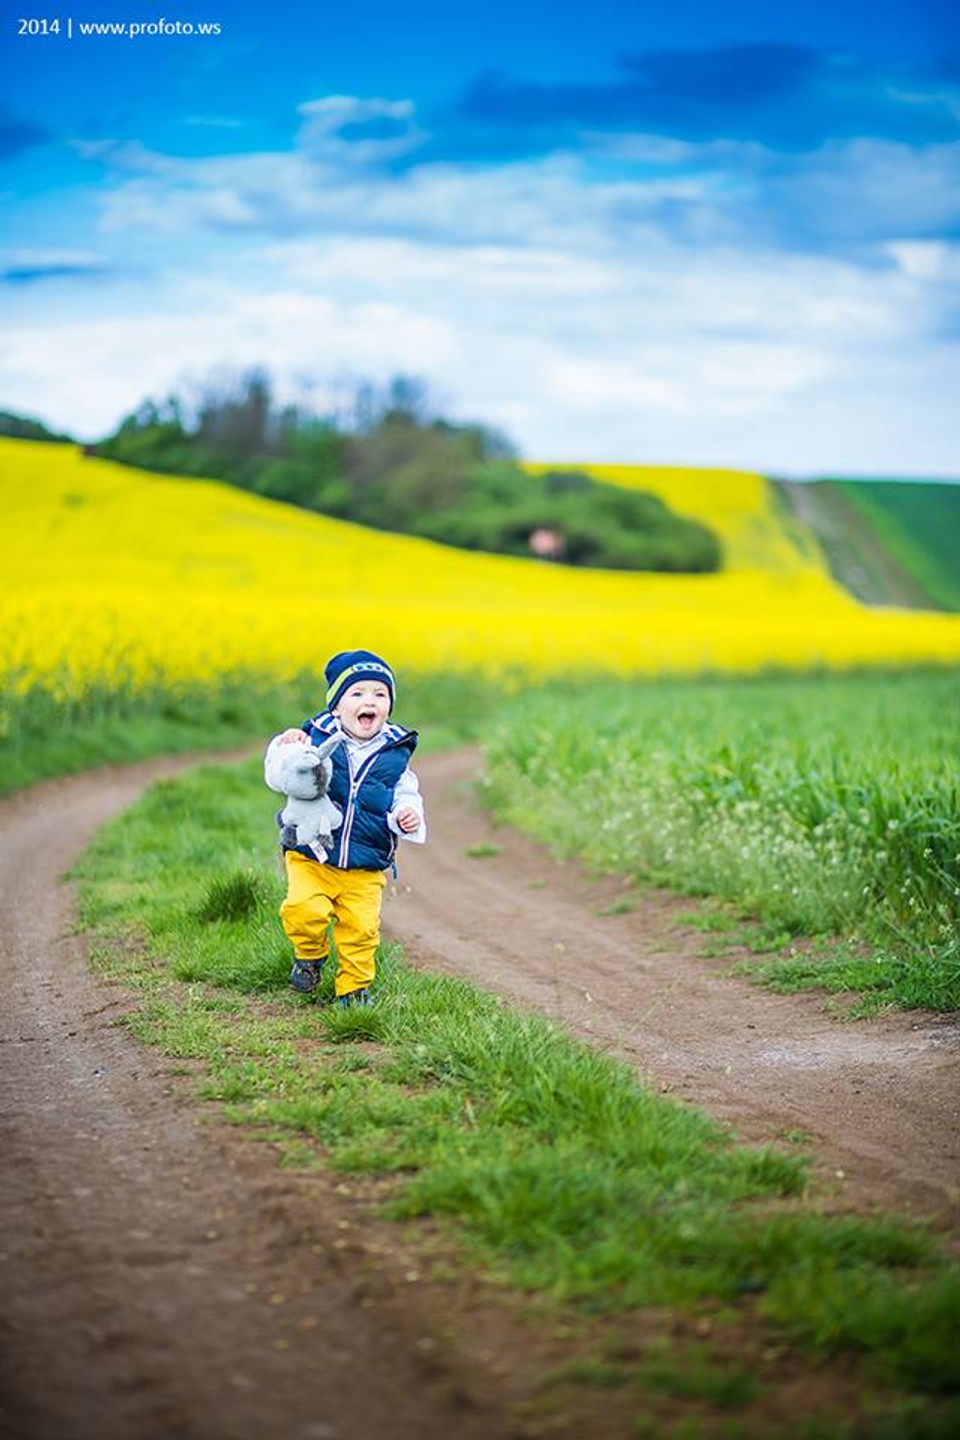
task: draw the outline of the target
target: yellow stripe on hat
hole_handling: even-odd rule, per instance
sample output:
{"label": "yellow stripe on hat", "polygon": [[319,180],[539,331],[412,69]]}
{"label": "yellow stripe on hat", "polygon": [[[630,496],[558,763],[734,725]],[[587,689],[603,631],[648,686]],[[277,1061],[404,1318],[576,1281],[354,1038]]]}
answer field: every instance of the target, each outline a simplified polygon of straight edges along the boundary
{"label": "yellow stripe on hat", "polygon": [[395,697],[395,684],[393,674],[388,666],[375,662],[360,662],[344,670],[330,686],[326,695],[325,704],[329,706],[337,693],[348,685],[351,676],[360,673],[368,675],[383,675]]}

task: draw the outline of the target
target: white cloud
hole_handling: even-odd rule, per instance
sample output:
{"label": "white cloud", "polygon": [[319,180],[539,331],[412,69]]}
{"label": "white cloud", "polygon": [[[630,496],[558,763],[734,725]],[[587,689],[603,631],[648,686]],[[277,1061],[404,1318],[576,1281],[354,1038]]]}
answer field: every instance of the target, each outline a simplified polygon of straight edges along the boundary
{"label": "white cloud", "polygon": [[39,246],[35,247],[22,247],[0,248],[0,273],[7,274],[11,272],[84,272],[93,274],[105,267],[104,257],[95,250]]}
{"label": "white cloud", "polygon": [[[474,267],[485,275],[479,299],[464,252],[405,243],[339,242],[312,250],[300,243],[270,250],[260,286],[193,279],[141,297],[131,313],[22,319],[8,326],[0,354],[0,390],[5,402],[90,437],[104,433],[148,394],[160,397],[192,375],[201,379],[217,365],[265,365],[292,387],[305,375],[327,382],[345,374],[382,380],[399,370],[424,375],[453,415],[503,427],[535,458],[731,464],[793,473],[841,469],[886,473],[956,474],[955,429],[942,398],[960,383],[960,360],[943,348],[933,364],[925,344],[910,336],[905,315],[913,282],[895,270],[881,276],[863,340],[830,319],[829,286],[843,299],[843,270],[829,269],[818,304],[810,298],[818,277],[807,261],[792,274],[752,273],[728,258],[724,269],[677,275],[672,289],[665,256],[635,295],[639,281],[612,266],[595,268],[558,251],[541,254],[539,266],[551,284],[516,298],[525,256],[514,270],[509,253],[491,252]],[[581,304],[591,311],[592,327],[557,320]],[[853,294],[848,315],[859,316],[867,298]]]}
{"label": "white cloud", "polygon": [[887,250],[904,275],[921,281],[940,280],[952,280],[960,283],[960,246],[953,246],[937,241],[903,241],[888,243]]}
{"label": "white cloud", "polygon": [[140,299],[140,309],[119,314],[61,319],[53,313],[45,324],[21,321],[7,325],[0,347],[0,390],[6,406],[58,418],[57,423],[84,438],[100,437],[149,394],[159,399],[191,376],[199,378],[225,363],[240,370],[262,364],[286,380],[295,373],[330,374],[343,369],[384,378],[410,366],[414,355],[427,373],[441,372],[459,352],[458,340],[444,321],[408,312],[401,305],[375,301],[351,306],[286,290],[251,291],[195,284]]}
{"label": "white cloud", "polygon": [[[945,213],[937,188],[958,161],[944,146],[916,156],[908,174],[905,148],[860,141],[802,158],[790,183],[761,148],[722,143],[700,148],[638,136],[605,143],[610,166],[599,179],[587,156],[567,154],[483,169],[447,163],[395,173],[378,168],[419,140],[410,103],[333,96],[302,106],[303,126],[297,151],[185,159],[103,142],[83,150],[107,170],[100,242],[116,256],[162,246],[164,271],[71,306],[62,288],[47,311],[35,296],[15,306],[0,352],[1,400],[90,437],[104,432],[147,394],[160,395],[217,365],[266,365],[283,381],[306,375],[323,382],[346,373],[382,380],[398,370],[425,376],[455,415],[501,425],[531,454],[544,458],[681,461],[778,469],[958,473],[958,430],[949,401],[959,380],[956,351],[935,337],[960,295],[960,249],[913,233],[898,195],[916,201],[922,229]],[[866,230],[883,238],[866,259],[856,245],[837,254],[768,243],[772,233],[800,232],[812,215],[821,233]],[[630,158],[646,171],[630,176],[616,167]],[[769,197],[780,198],[782,213],[769,216]]]}
{"label": "white cloud", "polygon": [[920,147],[867,138],[832,142],[808,153],[786,156],[754,142],[712,141],[697,145],[644,134],[581,134],[577,147],[511,163],[414,163],[425,136],[410,100],[364,99],[334,94],[299,106],[303,121],[292,150],[199,157],[164,156],[135,142],[74,142],[79,155],[103,165],[111,181],[103,196],[105,223],[112,231],[237,229],[265,235],[334,233],[415,236],[425,241],[543,247],[557,242],[589,248],[666,239],[700,248],[733,247],[754,252],[857,253],[859,258],[887,242],[927,239],[953,231],[960,220],[960,143]]}
{"label": "white cloud", "polygon": [[345,165],[352,169],[362,166],[380,164],[408,153],[422,143],[426,136],[415,122],[413,103],[408,100],[363,99],[340,95],[330,95],[301,105],[298,111],[305,119],[298,136],[298,145],[313,162],[336,167]]}
{"label": "white cloud", "polygon": [[208,230],[233,225],[259,237],[319,233],[399,235],[449,243],[535,245],[552,244],[558,233],[583,245],[602,245],[616,210],[628,201],[644,204],[645,187],[617,182],[587,186],[580,161],[566,156],[483,171],[439,164],[390,175],[351,166],[344,155],[311,157],[299,151],[194,159],[173,159],[131,146],[101,149],[95,156],[114,178],[102,197],[104,227],[113,232]]}
{"label": "white cloud", "polygon": [[269,247],[263,254],[268,268],[307,293],[396,296],[412,307],[440,315],[460,330],[475,324],[506,334],[528,333],[582,344],[597,352],[617,354],[624,348],[679,347],[685,355],[693,342],[713,347],[750,343],[766,353],[772,345],[810,346],[842,355],[848,347],[891,342],[911,333],[919,288],[915,277],[890,268],[885,272],[864,272],[845,262],[815,257],[755,257],[728,250],[701,254],[664,241],[618,250],[611,246],[604,257],[565,248],[469,247],[361,237],[352,240],[296,241]]}
{"label": "white cloud", "polygon": [[197,114],[184,116],[182,122],[186,126],[228,130],[242,130],[248,128],[250,122],[239,118],[226,116]]}
{"label": "white cloud", "polygon": [[763,188],[763,200],[771,207],[772,223],[780,225],[784,242],[788,241],[792,226],[801,239],[805,231],[816,235],[820,244],[858,246],[914,238],[930,238],[954,231],[960,219],[960,144],[929,145],[921,150],[904,144],[864,139],[834,143],[804,159],[796,168],[768,177]]}
{"label": "white cloud", "polygon": [[685,412],[688,408],[688,394],[683,387],[657,374],[655,364],[652,375],[647,367],[620,364],[600,358],[581,358],[569,356],[554,358],[546,371],[545,379],[556,400],[576,411],[591,415],[617,407],[629,407],[633,410],[663,409],[672,412]]}

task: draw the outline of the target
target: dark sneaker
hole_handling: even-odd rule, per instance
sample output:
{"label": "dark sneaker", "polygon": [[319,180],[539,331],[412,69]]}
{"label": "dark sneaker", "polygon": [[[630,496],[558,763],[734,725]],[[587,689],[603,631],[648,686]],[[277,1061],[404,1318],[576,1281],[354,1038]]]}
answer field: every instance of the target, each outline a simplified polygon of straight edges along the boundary
{"label": "dark sneaker", "polygon": [[349,1008],[353,1006],[368,1006],[373,1004],[373,998],[365,987],[356,990],[337,997],[337,1005],[344,1008]]}
{"label": "dark sneaker", "polygon": [[295,959],[288,981],[294,989],[301,993],[309,993],[315,990],[320,983],[323,962]]}

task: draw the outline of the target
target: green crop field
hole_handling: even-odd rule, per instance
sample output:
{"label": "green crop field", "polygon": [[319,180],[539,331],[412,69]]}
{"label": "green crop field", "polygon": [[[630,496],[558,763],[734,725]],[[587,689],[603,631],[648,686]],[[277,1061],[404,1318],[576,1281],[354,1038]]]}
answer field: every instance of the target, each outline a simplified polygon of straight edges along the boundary
{"label": "green crop field", "polygon": [[815,534],[833,577],[867,605],[960,611],[960,484],[901,481],[823,479],[811,483],[777,480],[773,488],[790,514]]}
{"label": "green crop field", "polygon": [[487,748],[489,797],[502,818],[605,869],[695,894],[721,897],[786,943],[791,936],[831,936],[846,943],[825,955],[797,954],[767,965],[768,978],[784,986],[818,985],[865,992],[869,1003],[952,1009],[960,1005],[960,727],[960,675],[944,673],[629,684],[603,683],[574,692],[551,688],[525,695],[499,716]]}
{"label": "green crop field", "polygon": [[937,605],[945,609],[960,610],[960,485],[950,484],[873,481],[833,481],[829,484],[840,493],[854,510],[870,524],[888,551],[926,591]]}

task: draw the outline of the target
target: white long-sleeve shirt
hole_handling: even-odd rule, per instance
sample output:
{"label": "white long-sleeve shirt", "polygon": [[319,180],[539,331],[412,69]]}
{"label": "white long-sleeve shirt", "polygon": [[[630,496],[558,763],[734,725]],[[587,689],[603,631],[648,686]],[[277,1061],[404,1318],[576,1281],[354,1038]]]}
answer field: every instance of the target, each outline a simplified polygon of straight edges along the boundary
{"label": "white long-sleeve shirt", "polygon": [[[426,823],[423,799],[420,791],[419,780],[414,771],[407,766],[395,785],[393,806],[387,816],[388,828],[402,839],[421,844],[426,841]],[[346,750],[352,779],[363,762],[386,744],[387,736],[382,732],[368,740],[362,741],[344,733],[343,742]],[[401,829],[396,820],[397,810],[408,806],[415,810],[420,821],[416,830],[407,832]]]}

